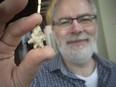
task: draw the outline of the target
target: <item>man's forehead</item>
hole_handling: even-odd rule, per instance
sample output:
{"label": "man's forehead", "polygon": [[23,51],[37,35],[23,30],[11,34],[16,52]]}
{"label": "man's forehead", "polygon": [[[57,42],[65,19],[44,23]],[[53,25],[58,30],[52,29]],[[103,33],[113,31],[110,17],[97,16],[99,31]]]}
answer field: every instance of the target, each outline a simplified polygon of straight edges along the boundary
{"label": "man's forehead", "polygon": [[[92,11],[91,7],[87,1],[88,0],[58,0],[58,2],[57,2],[54,12],[55,10],[56,16],[58,14],[63,15],[63,11],[64,12],[66,12],[64,14],[68,14],[66,13],[71,14],[69,13],[74,12],[77,13],[75,12],[79,13],[77,12],[81,13],[85,12],[83,13],[91,12]],[[69,12],[69,11],[70,11],[71,12]]]}
{"label": "man's forehead", "polygon": [[59,8],[68,6],[69,7],[73,7],[75,5],[78,7],[80,3],[83,7],[83,5],[90,5],[88,2],[88,0],[55,0],[57,1],[53,4],[55,4],[54,7],[55,8]]}

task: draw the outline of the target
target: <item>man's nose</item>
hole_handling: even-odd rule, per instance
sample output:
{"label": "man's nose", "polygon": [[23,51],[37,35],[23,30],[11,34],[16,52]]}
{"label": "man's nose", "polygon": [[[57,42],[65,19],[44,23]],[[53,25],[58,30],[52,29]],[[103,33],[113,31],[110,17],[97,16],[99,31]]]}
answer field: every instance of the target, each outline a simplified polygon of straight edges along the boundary
{"label": "man's nose", "polygon": [[80,23],[76,20],[73,20],[72,25],[72,32],[75,33],[82,33],[83,32],[83,28]]}

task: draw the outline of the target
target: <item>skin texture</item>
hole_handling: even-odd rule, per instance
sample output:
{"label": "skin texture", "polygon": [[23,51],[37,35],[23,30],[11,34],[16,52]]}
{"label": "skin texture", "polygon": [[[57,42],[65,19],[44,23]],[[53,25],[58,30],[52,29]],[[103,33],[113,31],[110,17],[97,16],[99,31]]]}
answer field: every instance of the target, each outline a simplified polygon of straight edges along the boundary
{"label": "skin texture", "polygon": [[19,43],[22,36],[29,31],[31,31],[36,25],[41,23],[42,19],[41,15],[36,13],[31,15],[32,16],[25,17],[18,20],[10,24],[9,25],[6,29],[5,27],[6,23],[15,15],[19,12],[24,9],[28,2],[28,0],[5,0],[1,3],[0,4],[0,87],[29,87],[30,84],[33,79],[34,76],[38,70],[40,64],[44,61],[51,58],[54,54],[54,53],[53,49],[47,46],[39,50],[37,49],[32,49],[32,50],[28,52],[24,59],[18,67],[15,65],[14,58],[14,52],[16,48]]}
{"label": "skin texture", "polygon": [[[95,61],[91,58],[92,55],[91,55],[93,52],[91,53],[89,58],[86,58],[85,56],[84,62],[79,63],[81,62],[79,62],[74,60],[75,59],[71,60],[70,60],[73,55],[72,53],[72,55],[70,54],[71,52],[75,54],[77,54],[79,51],[82,55],[85,50],[87,51],[84,53],[88,52],[87,47],[91,47],[91,39],[90,41],[87,37],[88,40],[83,40],[81,41],[77,40],[73,41],[69,40],[74,37],[72,36],[77,36],[77,37],[82,34],[84,34],[89,35],[92,39],[96,41],[96,22],[94,21],[91,26],[87,27],[84,27],[79,24],[76,20],[74,20],[71,26],[66,28],[57,26],[56,24],[53,28],[53,30],[54,36],[57,43],[61,52],[64,62],[70,71],[75,72],[73,73],[78,74],[84,76],[89,76],[94,70],[96,65]],[[68,17],[74,18],[84,14],[94,14],[94,13],[91,7],[90,8],[90,4],[86,1],[88,0],[59,0],[57,4],[56,3],[56,7],[54,13],[53,19],[57,20],[61,18]],[[69,56],[65,56],[65,54],[63,54],[67,52],[68,51],[70,52],[66,54],[69,54]],[[64,53],[61,51],[63,47],[64,50]],[[70,59],[69,57],[70,55]]]}

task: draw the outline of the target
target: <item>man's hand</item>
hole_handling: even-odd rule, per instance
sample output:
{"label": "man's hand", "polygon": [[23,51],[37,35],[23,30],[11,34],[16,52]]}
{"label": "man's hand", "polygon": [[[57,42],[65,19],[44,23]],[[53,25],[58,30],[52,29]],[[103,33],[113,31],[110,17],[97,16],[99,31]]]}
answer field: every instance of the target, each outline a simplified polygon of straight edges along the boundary
{"label": "man's hand", "polygon": [[19,43],[22,36],[29,31],[31,31],[36,25],[41,23],[42,20],[41,15],[40,15],[36,13],[28,17],[25,17],[20,19],[15,22],[10,24],[5,30],[5,27],[6,23],[15,15],[23,9],[26,5],[28,1],[29,0],[6,0],[1,3],[0,4],[0,87],[29,87],[30,84],[34,76],[38,70],[39,66],[44,60],[49,59],[53,56],[54,53],[52,49],[46,46],[40,50],[36,49],[34,49],[27,53],[27,54],[24,59],[18,67],[15,65],[14,58],[14,52],[16,48]]}

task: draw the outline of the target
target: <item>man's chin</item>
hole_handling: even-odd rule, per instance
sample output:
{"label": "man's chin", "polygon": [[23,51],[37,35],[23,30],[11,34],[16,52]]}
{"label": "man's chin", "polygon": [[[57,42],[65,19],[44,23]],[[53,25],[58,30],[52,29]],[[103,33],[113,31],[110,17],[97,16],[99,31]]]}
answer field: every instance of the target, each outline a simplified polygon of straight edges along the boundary
{"label": "man's chin", "polygon": [[66,59],[67,60],[68,60],[73,63],[80,64],[84,63],[89,60],[92,56],[93,52],[93,48],[89,47],[85,47],[81,46],[83,47],[74,47],[68,48],[70,47],[64,48],[60,48],[61,53]]}

